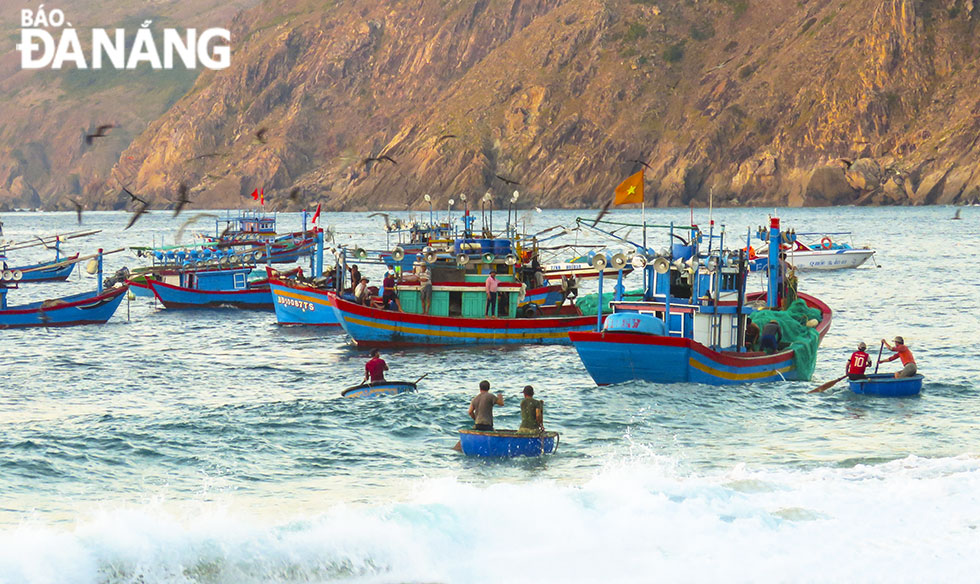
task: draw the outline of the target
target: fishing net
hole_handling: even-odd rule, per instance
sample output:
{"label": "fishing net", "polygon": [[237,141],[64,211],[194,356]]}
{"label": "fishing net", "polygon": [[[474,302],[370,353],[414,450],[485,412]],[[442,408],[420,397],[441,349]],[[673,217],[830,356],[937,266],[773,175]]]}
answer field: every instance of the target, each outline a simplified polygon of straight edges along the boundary
{"label": "fishing net", "polygon": [[795,364],[799,380],[810,380],[815,368],[817,351],[820,340],[816,329],[806,326],[806,322],[812,319],[821,320],[822,315],[819,309],[809,307],[803,300],[797,299],[791,303],[786,310],[762,310],[751,313],[748,317],[761,329],[769,322],[774,320],[780,325],[782,338],[780,347],[786,344],[795,351]]}
{"label": "fishing net", "polygon": [[[585,316],[597,315],[598,293],[591,293],[593,294],[584,295],[576,299],[576,304]],[[623,300],[628,301],[635,301],[643,299],[643,289],[635,289],[637,290],[625,291]],[[615,299],[615,292],[603,293],[603,314],[610,314],[612,311],[609,303]]]}

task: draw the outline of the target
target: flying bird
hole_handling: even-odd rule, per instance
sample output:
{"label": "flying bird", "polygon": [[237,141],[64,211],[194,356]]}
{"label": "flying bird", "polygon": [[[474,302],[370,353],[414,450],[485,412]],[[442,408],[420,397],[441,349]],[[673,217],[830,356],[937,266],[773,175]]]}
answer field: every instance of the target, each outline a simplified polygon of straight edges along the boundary
{"label": "flying bird", "polygon": [[184,206],[190,202],[188,194],[188,189],[187,184],[181,183],[178,188],[178,200],[175,206],[174,211],[173,217],[177,217],[180,213]]}
{"label": "flying bird", "polygon": [[376,157],[367,157],[362,161],[362,165],[366,165],[370,162],[377,162],[386,161],[391,163],[397,165],[397,162],[388,155],[383,155]]}
{"label": "flying bird", "polygon": [[268,129],[266,128],[260,128],[255,135],[255,141],[260,144],[266,144],[267,142],[266,133],[267,135]]}
{"label": "flying bird", "polygon": [[215,152],[213,153],[208,153],[196,156],[187,160],[188,162],[206,158],[217,157],[226,157],[231,153]]}
{"label": "flying bird", "polygon": [[71,198],[70,200],[74,205],[77,216],[78,225],[82,223],[82,213],[83,207],[81,203],[77,199]]}
{"label": "flying bird", "polygon": [[368,215],[368,217],[381,216],[384,218],[385,222],[386,230],[391,231],[391,227],[390,218],[387,213],[376,212]]}
{"label": "flying bird", "polygon": [[600,210],[592,225],[594,228],[602,218],[607,212],[613,200],[607,200],[606,202]]}
{"label": "flying bird", "polygon": [[34,235],[36,236],[33,237],[38,240],[46,249],[56,249],[56,246],[49,245],[46,241],[39,236]]}
{"label": "flying bird", "polygon": [[128,195],[133,203],[138,202],[143,204],[143,206],[149,205],[146,201],[129,191],[127,187],[123,187],[123,192]]}
{"label": "flying bird", "polygon": [[441,142],[445,140],[458,138],[458,136],[457,135],[449,134],[444,134],[436,139],[435,144],[439,144]]}
{"label": "flying bird", "polygon": [[218,215],[202,212],[194,215],[185,221],[180,227],[176,233],[174,243],[179,244],[182,238],[183,234],[187,227],[196,223],[200,219],[206,217],[211,217],[217,219]]}
{"label": "flying bird", "polygon": [[498,174],[494,175],[506,184],[511,185],[515,185],[520,186],[521,183],[518,182]]}
{"label": "flying bird", "polygon": [[653,170],[654,170],[649,164],[641,160],[635,159],[629,159],[626,161],[642,165],[646,167],[652,171]]}
{"label": "flying bird", "polygon": [[92,145],[94,139],[107,136],[107,134],[112,128],[116,127],[115,124],[105,124],[97,127],[95,133],[91,134],[85,134],[85,140],[87,145]]}
{"label": "flying bird", "polygon": [[137,220],[145,213],[148,211],[148,204],[143,203],[135,210],[128,223],[124,230],[127,230],[134,225]]}
{"label": "flying bird", "polygon": [[961,209],[957,208],[954,215],[951,219],[954,220],[960,220],[961,218]]}

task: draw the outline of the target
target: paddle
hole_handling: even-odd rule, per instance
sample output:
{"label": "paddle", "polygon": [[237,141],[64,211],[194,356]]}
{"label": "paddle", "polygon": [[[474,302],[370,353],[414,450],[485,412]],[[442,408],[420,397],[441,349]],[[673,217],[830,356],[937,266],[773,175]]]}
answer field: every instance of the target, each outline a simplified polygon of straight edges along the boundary
{"label": "paddle", "polygon": [[880,345],[879,352],[879,354],[876,363],[875,372],[873,373],[877,374],[878,373],[878,369],[881,361],[881,356],[883,349],[884,345],[884,341],[883,339]]}
{"label": "paddle", "polygon": [[846,374],[838,378],[825,383],[819,386],[814,389],[807,392],[808,393],[813,393],[822,392],[832,387],[848,376]]}
{"label": "paddle", "polygon": [[429,375],[429,373],[426,373],[414,381],[413,384],[416,384],[423,379]]}

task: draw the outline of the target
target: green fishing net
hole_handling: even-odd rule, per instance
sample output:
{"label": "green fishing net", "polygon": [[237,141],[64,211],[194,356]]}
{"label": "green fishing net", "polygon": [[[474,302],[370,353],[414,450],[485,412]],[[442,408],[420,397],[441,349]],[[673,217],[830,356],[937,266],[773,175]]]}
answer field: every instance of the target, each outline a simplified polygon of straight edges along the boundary
{"label": "green fishing net", "polygon": [[819,335],[815,328],[806,326],[807,321],[812,319],[821,320],[822,315],[819,309],[809,307],[803,300],[797,299],[791,303],[786,310],[762,310],[751,313],[748,317],[761,329],[773,319],[780,325],[782,336],[781,346],[788,344],[795,352],[795,363],[798,379],[803,380],[810,380],[815,368],[817,351],[820,342]]}
{"label": "green fishing net", "polygon": [[[591,293],[593,294],[584,295],[578,298],[575,302],[584,315],[597,315],[598,293]],[[625,291],[623,301],[635,301],[643,299],[643,289]],[[612,291],[608,293],[603,293],[603,313],[608,314],[612,312],[610,302],[614,300],[615,295]]]}

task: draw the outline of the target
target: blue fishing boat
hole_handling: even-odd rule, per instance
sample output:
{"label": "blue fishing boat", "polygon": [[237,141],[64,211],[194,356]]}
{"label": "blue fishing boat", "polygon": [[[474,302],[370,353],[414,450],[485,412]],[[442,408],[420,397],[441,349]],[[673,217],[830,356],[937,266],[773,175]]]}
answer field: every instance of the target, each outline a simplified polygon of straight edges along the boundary
{"label": "blue fishing boat", "polygon": [[7,294],[9,290],[17,288],[17,276],[0,278],[0,329],[33,327],[70,326],[93,324],[104,324],[111,318],[129,288],[123,277],[116,281],[109,279],[112,287],[107,290],[103,290],[102,267],[102,253],[92,257],[98,257],[98,286],[96,290],[17,306],[7,306]]}
{"label": "blue fishing boat", "polygon": [[172,284],[147,278],[146,282],[158,300],[168,309],[231,307],[247,309],[273,310],[273,302],[268,280],[250,281],[251,267],[232,269],[220,269],[185,272],[178,275],[180,284]]}
{"label": "blue fishing boat", "polygon": [[269,281],[270,290],[278,324],[283,325],[330,326],[340,327],[340,323],[334,310],[333,288],[321,287],[313,283],[288,280],[272,277]]}
{"label": "blue fishing boat", "polygon": [[11,268],[20,271],[23,275],[21,282],[25,283],[32,282],[40,282],[63,281],[68,279],[75,267],[79,254],[76,254],[55,260]]}
{"label": "blue fishing boat", "polygon": [[340,393],[344,397],[376,397],[417,391],[417,386],[415,382],[395,381],[379,381],[359,385],[345,389]]}
{"label": "blue fishing boat", "polygon": [[557,448],[560,438],[557,432],[548,431],[532,433],[521,433],[510,430],[488,431],[480,431],[469,429],[459,429],[459,436],[460,446],[464,455],[487,457],[539,456],[554,453]]}
{"label": "blue fishing boat", "polygon": [[904,397],[918,395],[921,391],[924,376],[918,375],[902,378],[896,378],[891,374],[870,374],[866,380],[849,380],[850,388],[854,393],[887,397]]}
{"label": "blue fishing boat", "polygon": [[[788,289],[774,256],[769,269],[769,292],[745,293],[746,267],[743,254],[724,253],[720,245],[716,253],[700,254],[698,246],[703,234],[690,225],[690,239],[672,247],[671,257],[657,257],[648,266],[644,255],[633,258],[644,272],[646,287],[645,300],[612,302],[614,313],[605,320],[604,328],[585,332],[571,332],[570,338],[587,370],[598,386],[636,380],[664,383],[692,382],[716,385],[785,380],[808,380],[812,374],[820,341],[831,325],[832,310],[816,298]],[[761,327],[773,319],[779,323],[785,343],[770,354],[744,347],[748,318]],[[770,236],[778,240],[779,220],[773,217]]]}

